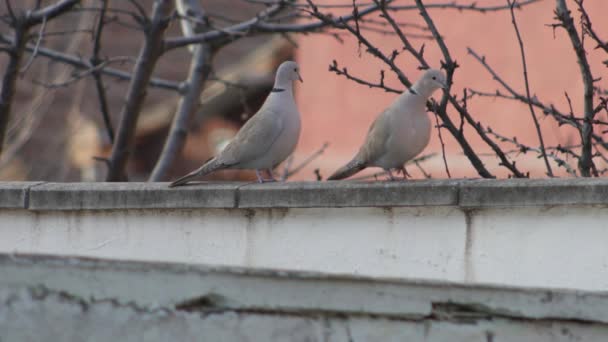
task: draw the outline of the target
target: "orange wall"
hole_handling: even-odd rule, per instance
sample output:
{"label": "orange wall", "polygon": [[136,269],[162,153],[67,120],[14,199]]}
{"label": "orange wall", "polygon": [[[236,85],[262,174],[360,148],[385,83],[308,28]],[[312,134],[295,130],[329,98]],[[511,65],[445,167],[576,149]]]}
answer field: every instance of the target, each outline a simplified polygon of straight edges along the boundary
{"label": "orange wall", "polygon": [[[365,87],[328,72],[328,66],[334,59],[355,75],[375,81],[379,80],[379,70],[387,68],[376,59],[363,51],[359,55],[356,41],[345,35],[345,43],[341,44],[328,35],[301,36],[299,41],[298,58],[305,83],[298,85],[298,103],[303,116],[303,130],[296,156],[296,163],[315,151],[327,140],[331,144],[324,154],[298,175],[297,179],[314,179],[312,169],[319,168],[325,177],[352,157],[362,142],[369,126],[375,116],[393,100],[396,95]],[[457,71],[452,92],[462,94],[463,87],[492,92],[501,88],[483,68],[465,50],[470,47],[486,57],[495,70],[517,90],[524,94],[524,86],[519,48],[508,11],[486,14],[448,10],[430,10],[431,15],[449,47],[453,56],[461,66]],[[564,111],[568,111],[564,92],[568,92],[573,101],[575,111],[581,112],[583,89],[576,58],[564,31],[559,29],[555,33],[547,24],[554,23],[554,1],[544,1],[515,12],[526,49],[531,89],[544,103],[552,103]],[[528,107],[504,100],[475,98],[469,102],[469,108],[476,119],[507,136],[517,136],[518,140],[532,146],[539,146]],[[458,144],[443,130],[452,177],[475,177],[476,173],[462,153]],[[558,128],[551,118],[540,118],[547,145],[566,144],[577,139],[575,132],[564,127]],[[593,0],[584,2],[598,33],[608,40],[608,1]],[[600,63],[608,57],[599,50],[593,50],[593,43],[587,39],[590,62],[595,76],[603,78],[599,85],[608,89],[608,69]],[[371,33],[365,35],[387,54],[402,47],[397,37]],[[518,156],[517,160],[522,169],[532,171],[532,176],[539,177],[544,176],[543,163],[530,154],[530,158]],[[438,68],[441,56],[434,41],[413,40],[416,46],[426,43],[425,56],[431,65]],[[404,53],[397,58],[397,63],[414,81],[420,73],[414,60]],[[422,164],[434,178],[446,178],[441,156]],[[396,20],[404,22],[423,23],[417,11],[395,13]],[[485,159],[488,168],[500,176],[506,176],[493,156]],[[422,154],[440,152],[440,144],[435,130],[430,144]],[[473,145],[481,154],[490,151],[480,139],[472,138]],[[390,86],[404,89],[388,71],[386,80]],[[422,175],[410,166],[409,170],[417,179]],[[536,116],[545,117],[538,110]],[[569,2],[570,9],[574,9],[574,4]],[[464,129],[472,133],[471,126]],[[442,95],[437,92],[435,98]]]}

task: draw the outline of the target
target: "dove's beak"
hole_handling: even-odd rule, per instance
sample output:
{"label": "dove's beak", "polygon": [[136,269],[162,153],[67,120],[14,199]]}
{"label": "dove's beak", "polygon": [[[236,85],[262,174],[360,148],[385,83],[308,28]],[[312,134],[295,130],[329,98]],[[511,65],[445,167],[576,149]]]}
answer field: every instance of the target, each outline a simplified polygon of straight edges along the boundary
{"label": "dove's beak", "polygon": [[297,72],[298,78],[299,81],[303,83],[303,80],[299,72]]}
{"label": "dove's beak", "polygon": [[441,82],[440,85],[441,85],[441,89],[445,90],[449,88],[448,87],[447,83],[443,82]]}

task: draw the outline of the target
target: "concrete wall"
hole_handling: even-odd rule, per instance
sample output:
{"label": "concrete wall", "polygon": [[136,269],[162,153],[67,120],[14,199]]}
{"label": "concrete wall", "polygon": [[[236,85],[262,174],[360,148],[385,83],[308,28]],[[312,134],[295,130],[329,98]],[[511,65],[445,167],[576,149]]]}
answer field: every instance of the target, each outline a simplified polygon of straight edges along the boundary
{"label": "concrete wall", "polygon": [[566,288],[603,291],[608,289],[608,210],[608,181],[599,179],[557,180],[447,180],[363,183],[351,182],[264,184],[203,184],[174,189],[167,188],[165,184],[108,184],[0,183],[0,252],[69,255],[106,258],[309,271],[382,277],[435,280],[477,284],[482,283],[550,288]]}
{"label": "concrete wall", "polygon": [[464,285],[452,283],[373,279],[350,276],[331,276],[312,273],[259,271],[244,269],[92,260],[88,259],[0,255],[0,341],[54,341],[77,342],[110,341],[336,341],[403,341],[462,342],[579,341],[586,342],[605,341],[608,334],[608,295],[591,292]]}

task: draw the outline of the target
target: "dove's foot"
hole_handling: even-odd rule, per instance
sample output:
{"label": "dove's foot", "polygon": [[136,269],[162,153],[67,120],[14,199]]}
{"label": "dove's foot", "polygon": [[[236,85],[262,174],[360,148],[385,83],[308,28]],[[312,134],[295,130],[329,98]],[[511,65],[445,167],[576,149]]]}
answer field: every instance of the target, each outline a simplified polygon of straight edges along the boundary
{"label": "dove's foot", "polygon": [[390,169],[386,170],[388,176],[388,180],[391,181],[407,180],[411,176],[403,166],[402,168],[398,168],[396,169],[397,173],[401,173],[403,174],[403,178],[399,178],[395,177]]}
{"label": "dove's foot", "polygon": [[391,181],[395,181],[397,180],[394,176],[390,169],[387,169],[386,171],[389,177],[388,181],[389,180]]}
{"label": "dove's foot", "polygon": [[275,182],[277,181],[274,177],[271,170],[267,169],[266,170],[266,171],[270,178],[267,179],[263,178],[263,177],[260,171],[260,170],[255,169],[257,170],[255,170],[258,182],[259,184],[264,183]]}

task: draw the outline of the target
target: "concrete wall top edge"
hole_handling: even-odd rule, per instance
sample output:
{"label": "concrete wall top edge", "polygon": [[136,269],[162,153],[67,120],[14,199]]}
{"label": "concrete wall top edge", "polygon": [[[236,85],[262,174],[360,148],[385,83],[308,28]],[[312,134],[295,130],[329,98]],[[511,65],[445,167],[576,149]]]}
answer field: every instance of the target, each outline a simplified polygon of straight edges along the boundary
{"label": "concrete wall top edge", "polygon": [[474,179],[418,180],[390,182],[296,182],[259,184],[238,182],[224,183],[203,182],[177,188],[168,188],[167,183],[55,183],[33,182],[0,182],[0,208],[9,209],[52,210],[103,210],[126,209],[187,209],[210,208],[301,208],[324,207],[366,207],[455,206],[465,208],[483,208],[568,205],[608,205],[608,179],[518,179],[498,180]]}

